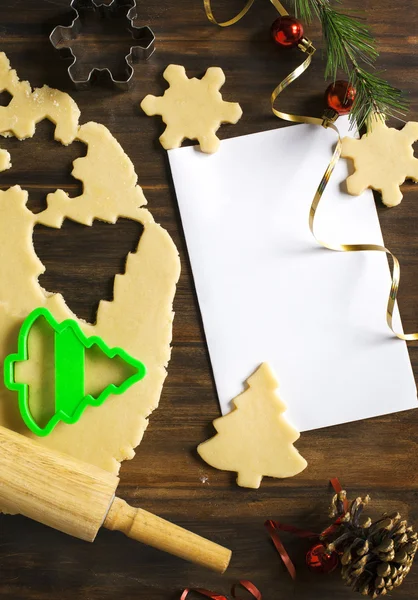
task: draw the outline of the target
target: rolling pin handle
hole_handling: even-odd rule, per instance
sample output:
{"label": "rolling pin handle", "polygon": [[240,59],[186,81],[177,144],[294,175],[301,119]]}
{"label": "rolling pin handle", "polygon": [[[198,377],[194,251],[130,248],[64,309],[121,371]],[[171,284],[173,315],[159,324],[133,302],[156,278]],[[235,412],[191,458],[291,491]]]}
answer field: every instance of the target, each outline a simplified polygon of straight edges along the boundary
{"label": "rolling pin handle", "polygon": [[142,509],[129,506],[124,500],[116,497],[111,506],[103,525],[107,529],[120,531],[130,538],[213,570],[222,573],[227,569],[231,558],[231,551],[219,545],[169,522]]}

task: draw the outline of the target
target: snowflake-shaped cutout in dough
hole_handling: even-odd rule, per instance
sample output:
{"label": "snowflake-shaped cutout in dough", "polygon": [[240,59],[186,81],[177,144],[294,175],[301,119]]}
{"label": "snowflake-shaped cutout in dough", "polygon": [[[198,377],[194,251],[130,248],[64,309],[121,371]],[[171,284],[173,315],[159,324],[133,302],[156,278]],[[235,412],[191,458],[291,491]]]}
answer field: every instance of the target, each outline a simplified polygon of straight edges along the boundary
{"label": "snowflake-shaped cutout in dough", "polygon": [[414,156],[412,144],[418,140],[418,122],[408,122],[401,131],[388,127],[382,118],[375,116],[371,121],[368,127],[368,132],[358,140],[346,137],[342,143],[342,157],[351,158],[354,162],[355,172],[347,178],[347,190],[352,195],[360,195],[368,187],[381,192],[383,202],[386,206],[391,207],[398,205],[404,197],[399,186],[408,178],[418,183],[418,161]]}
{"label": "snowflake-shaped cutout in dough", "polygon": [[215,133],[222,123],[237,123],[242,115],[240,104],[224,101],[219,90],[225,82],[225,75],[221,68],[217,67],[208,68],[202,79],[193,78],[189,79],[183,66],[175,65],[169,65],[164,72],[163,76],[170,85],[163,96],[157,97],[149,95],[142,101],[141,107],[148,116],[161,115],[164,122],[167,126],[159,141],[166,150],[179,147],[184,139],[198,140],[202,151],[208,153],[216,152],[220,142]]}

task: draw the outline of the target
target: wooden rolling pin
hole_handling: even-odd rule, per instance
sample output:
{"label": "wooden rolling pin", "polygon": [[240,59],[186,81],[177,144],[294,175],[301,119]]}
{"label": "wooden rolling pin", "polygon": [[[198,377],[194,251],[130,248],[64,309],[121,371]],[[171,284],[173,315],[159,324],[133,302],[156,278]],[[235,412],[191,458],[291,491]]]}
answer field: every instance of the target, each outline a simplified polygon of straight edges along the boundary
{"label": "wooden rolling pin", "polygon": [[0,508],[23,515],[58,530],[92,543],[101,527],[122,532],[129,537],[187,560],[223,573],[230,562],[231,551],[139,508],[133,508],[114,494],[120,481],[118,477],[97,467],[46,448],[34,441],[0,426]]}

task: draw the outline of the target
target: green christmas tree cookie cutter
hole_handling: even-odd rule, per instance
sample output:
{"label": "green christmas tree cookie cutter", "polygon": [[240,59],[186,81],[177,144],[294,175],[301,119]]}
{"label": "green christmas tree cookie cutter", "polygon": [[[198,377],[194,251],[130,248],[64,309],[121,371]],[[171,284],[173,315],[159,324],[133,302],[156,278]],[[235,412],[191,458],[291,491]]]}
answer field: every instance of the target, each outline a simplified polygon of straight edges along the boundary
{"label": "green christmas tree cookie cutter", "polygon": [[[48,436],[60,421],[69,424],[73,424],[77,422],[88,405],[99,407],[111,394],[120,395],[146,375],[146,369],[143,363],[129,355],[126,351],[117,347],[111,348],[98,336],[86,336],[76,321],[69,319],[59,323],[46,308],[40,307],[31,312],[24,321],[18,335],[18,352],[7,356],[4,362],[4,381],[7,388],[18,393],[19,410],[26,425],[32,432],[39,436]],[[28,340],[31,329],[34,324],[40,318],[44,318],[55,331],[55,413],[44,427],[40,427],[31,414],[29,403],[29,384],[15,381],[15,363],[29,360]],[[119,385],[109,384],[96,398],[90,394],[85,394],[85,349],[89,349],[96,345],[109,359],[118,357],[136,371]]]}

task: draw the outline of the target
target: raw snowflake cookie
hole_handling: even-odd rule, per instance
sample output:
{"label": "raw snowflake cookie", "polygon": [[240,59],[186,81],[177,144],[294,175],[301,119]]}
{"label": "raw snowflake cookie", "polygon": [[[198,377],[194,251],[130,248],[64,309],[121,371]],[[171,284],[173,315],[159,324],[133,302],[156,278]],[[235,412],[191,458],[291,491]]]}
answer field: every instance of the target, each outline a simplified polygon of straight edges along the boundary
{"label": "raw snowflake cookie", "polygon": [[223,101],[220,89],[225,82],[225,76],[221,68],[217,67],[209,68],[202,79],[193,78],[189,79],[183,66],[175,65],[169,65],[164,72],[163,76],[170,85],[163,96],[157,97],[149,95],[142,101],[141,107],[147,115],[161,115],[164,122],[167,126],[159,141],[165,149],[179,148],[184,139],[198,139],[202,152],[213,153],[218,149],[220,141],[215,134],[222,123],[237,123],[242,115],[242,109],[238,103],[227,102]]}
{"label": "raw snowflake cookie", "polygon": [[276,393],[278,383],[267,363],[263,363],[247,381],[248,389],[234,399],[233,403],[235,407],[230,413],[213,421],[218,434],[198,446],[198,453],[207,463],[218,469],[238,472],[237,484],[243,487],[259,489],[263,476],[282,478],[294,476],[306,468],[307,462],[292,444],[299,438],[299,434],[286,420],[282,414],[287,408]]}
{"label": "raw snowflake cookie", "polygon": [[383,119],[375,116],[368,125],[368,132],[359,140],[347,137],[342,140],[342,157],[354,160],[355,173],[347,178],[347,191],[353,195],[359,195],[369,187],[382,193],[382,202],[387,206],[392,207],[398,205],[403,197],[399,187],[407,178],[418,182],[418,161],[414,156],[412,144],[418,140],[418,122],[408,122],[401,131],[387,127]]}

